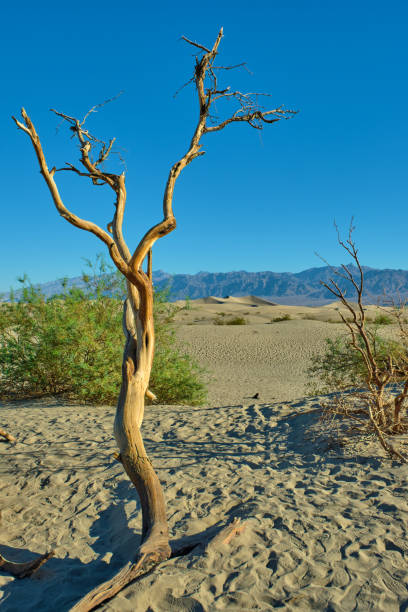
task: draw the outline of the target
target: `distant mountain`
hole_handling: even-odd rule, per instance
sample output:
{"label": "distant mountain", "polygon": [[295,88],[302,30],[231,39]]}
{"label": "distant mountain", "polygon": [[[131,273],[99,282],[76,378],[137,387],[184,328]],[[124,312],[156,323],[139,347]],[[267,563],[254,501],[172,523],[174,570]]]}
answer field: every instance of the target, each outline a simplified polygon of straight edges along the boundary
{"label": "distant mountain", "polygon": [[[320,280],[329,285],[331,277],[346,294],[348,299],[353,300],[357,299],[357,294],[350,282],[336,275],[335,271],[345,275],[345,271],[341,267],[333,268],[329,266],[313,268],[297,273],[277,273],[269,271],[257,272],[240,271],[223,273],[200,272],[194,275],[177,274],[155,283],[160,288],[169,282],[171,288],[170,296],[172,300],[185,298],[187,295],[192,299],[209,296],[231,296],[254,295],[283,304],[294,305],[317,306],[332,302],[336,299],[330,291],[320,284]],[[408,271],[398,270],[381,270],[362,266],[364,276],[363,293],[363,303],[376,303],[378,298],[383,298],[383,289],[390,298],[398,299],[398,290],[402,297],[408,298]],[[347,268],[353,275],[359,282],[359,272],[357,267],[348,263]]]}
{"label": "distant mountain", "polygon": [[[330,291],[320,284],[320,280],[330,285],[330,278],[336,281],[341,289],[346,292],[346,297],[352,301],[356,301],[357,295],[351,283],[335,274],[335,272],[345,273],[341,267],[324,266],[305,270],[298,273],[277,273],[269,271],[257,272],[237,271],[222,273],[206,272],[202,271],[192,275],[184,274],[171,275],[161,270],[153,271],[153,280],[155,288],[162,289],[170,286],[169,300],[173,301],[187,297],[194,299],[210,296],[232,296],[255,295],[282,304],[293,305],[316,306],[327,304],[336,299]],[[383,291],[398,302],[398,290],[402,299],[408,299],[408,271],[388,269],[384,270],[361,266],[364,274],[363,303],[384,303]],[[47,297],[62,292],[62,281],[58,280],[37,285]],[[84,282],[80,276],[68,280],[67,287],[84,287]],[[347,268],[359,283],[359,272],[357,267],[348,263]],[[3,299],[8,299],[10,295],[6,294]],[[16,291],[16,298],[20,294]]]}

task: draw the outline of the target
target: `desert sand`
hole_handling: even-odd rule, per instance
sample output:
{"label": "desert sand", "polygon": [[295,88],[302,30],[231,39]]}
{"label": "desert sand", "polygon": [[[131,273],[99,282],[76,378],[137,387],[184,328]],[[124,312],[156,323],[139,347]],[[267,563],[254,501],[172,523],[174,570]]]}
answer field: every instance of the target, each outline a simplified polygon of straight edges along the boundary
{"label": "desert sand", "polygon": [[[388,459],[377,442],[368,438],[330,449],[319,425],[320,403],[326,397],[305,397],[306,369],[311,353],[324,349],[324,338],[344,334],[344,325],[326,322],[336,317],[339,304],[310,308],[264,304],[251,297],[197,300],[176,315],[177,342],[209,370],[209,402],[203,407],[148,405],[142,429],[147,450],[164,488],[171,539],[196,534],[239,517],[247,528],[231,545],[206,555],[193,554],[168,561],[137,583],[131,584],[100,610],[128,612],[292,610],[349,612],[370,610],[392,612],[408,609],[407,479],[408,466]],[[3,611],[68,611],[87,591],[109,578],[136,553],[141,529],[141,512],[136,492],[112,454],[116,451],[112,430],[115,407],[68,405],[54,398],[0,404],[0,425],[17,437],[16,445],[0,441],[1,496],[0,553],[11,560],[24,561],[55,547],[55,555],[31,577],[19,580],[0,572],[0,604]],[[214,317],[245,316],[248,325],[213,325]],[[270,320],[289,313],[293,319],[274,323]],[[395,334],[395,326],[384,326],[384,334]]]}

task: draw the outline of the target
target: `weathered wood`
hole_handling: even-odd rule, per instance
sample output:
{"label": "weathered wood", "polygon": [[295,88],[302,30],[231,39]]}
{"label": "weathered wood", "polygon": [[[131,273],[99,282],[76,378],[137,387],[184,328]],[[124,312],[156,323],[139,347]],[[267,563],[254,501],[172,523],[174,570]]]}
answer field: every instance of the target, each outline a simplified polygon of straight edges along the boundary
{"label": "weathered wood", "polygon": [[[129,584],[142,577],[146,574],[150,572],[165,559],[161,559],[156,552],[140,554],[135,562],[126,564],[121,570],[110,579],[97,587],[85,595],[69,612],[88,612],[114,596]],[[196,541],[190,541],[189,545],[173,545],[172,550],[171,557],[177,557],[186,555],[198,547],[202,548],[206,552],[218,549],[222,552],[222,548],[230,543],[234,536],[241,534],[245,527],[237,517],[233,522],[226,526],[213,538],[207,542],[203,541],[203,537],[197,536]]]}
{"label": "weathered wood", "polygon": [[19,578],[22,578],[30,576],[36,571],[48,560],[54,556],[54,550],[39,556],[34,560],[29,562],[21,563],[13,562],[9,561],[0,555],[0,569],[9,573]]}
{"label": "weathered wood", "polygon": [[144,575],[153,569],[161,561],[160,557],[153,554],[148,555],[144,554],[134,563],[129,563],[123,568],[111,579],[100,585],[85,595],[69,612],[87,612],[95,608],[103,602],[113,597],[126,586],[130,583]]}
{"label": "weathered wood", "polygon": [[1,428],[0,429],[0,436],[4,437],[7,441],[12,442],[16,442],[16,438],[14,437],[5,430]]}

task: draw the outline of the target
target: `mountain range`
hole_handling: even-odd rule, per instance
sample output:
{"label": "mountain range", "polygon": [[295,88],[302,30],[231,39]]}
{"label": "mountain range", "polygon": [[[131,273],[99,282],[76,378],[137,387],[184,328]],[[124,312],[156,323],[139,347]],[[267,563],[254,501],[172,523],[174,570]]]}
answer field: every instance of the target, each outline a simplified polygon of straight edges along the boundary
{"label": "mountain range", "polygon": [[[260,272],[235,271],[229,272],[208,272],[202,271],[195,274],[170,274],[161,270],[153,271],[153,282],[156,289],[170,287],[169,300],[173,301],[186,298],[194,299],[211,296],[225,297],[230,296],[254,295],[277,303],[289,305],[319,306],[332,302],[337,299],[320,281],[330,284],[330,278],[334,279],[345,293],[348,300],[356,301],[357,294],[351,283],[334,273],[346,274],[341,267],[323,267],[311,268],[298,273],[264,271]],[[401,299],[408,299],[408,271],[399,269],[378,269],[362,266],[364,278],[363,291],[363,303],[368,304],[376,304],[379,299],[381,304],[385,304],[383,291],[398,303],[398,291]],[[63,291],[62,279],[36,285],[47,298]],[[86,286],[81,277],[75,277],[67,280],[67,288]],[[348,264],[347,267],[359,285],[359,270],[354,264]],[[3,294],[3,300],[9,300],[9,294]],[[18,298],[21,291],[16,291],[14,295]]]}

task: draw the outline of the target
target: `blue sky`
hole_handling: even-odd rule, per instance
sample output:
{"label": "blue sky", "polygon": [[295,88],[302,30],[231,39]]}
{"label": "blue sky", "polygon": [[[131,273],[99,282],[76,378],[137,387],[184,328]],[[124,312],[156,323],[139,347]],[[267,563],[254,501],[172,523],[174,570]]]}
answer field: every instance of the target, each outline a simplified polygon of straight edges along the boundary
{"label": "blue sky", "polygon": [[[154,245],[153,268],[175,273],[233,270],[295,272],[324,265],[315,250],[333,265],[350,262],[350,257],[338,246],[334,218],[345,238],[352,214],[356,228],[354,236],[362,263],[371,267],[408,269],[407,253],[408,201],[407,42],[408,6],[406,2],[294,0],[289,3],[270,1],[201,3],[181,1],[76,3],[24,2],[3,8],[0,42],[3,94],[0,98],[2,193],[2,224],[0,292],[18,285],[16,278],[26,272],[34,283],[80,274],[85,267],[82,257],[91,258],[106,248],[95,236],[73,227],[58,215],[40,173],[29,138],[10,120],[24,106],[36,126],[50,167],[77,162],[78,153],[66,127],[49,111],[50,107],[81,118],[89,108],[125,90],[122,96],[88,118],[88,129],[104,140],[114,136],[126,164],[128,200],[124,226],[125,237],[132,251],[148,228],[162,219],[162,195],[170,166],[185,152],[197,119],[196,93],[191,85],[174,98],[175,91],[193,75],[193,49],[179,38],[183,35],[210,47],[221,25],[225,28],[218,62],[224,65],[246,62],[253,75],[243,70],[223,73],[224,83],[240,90],[272,93],[269,104],[300,110],[293,119],[269,126],[260,132],[240,123],[203,138],[206,155],[197,159],[179,176],[173,203],[178,229]],[[66,207],[105,228],[113,215],[113,197],[108,188],[92,187],[85,178],[61,172],[56,176]],[[119,172],[123,167],[117,156],[107,168]]]}

